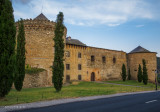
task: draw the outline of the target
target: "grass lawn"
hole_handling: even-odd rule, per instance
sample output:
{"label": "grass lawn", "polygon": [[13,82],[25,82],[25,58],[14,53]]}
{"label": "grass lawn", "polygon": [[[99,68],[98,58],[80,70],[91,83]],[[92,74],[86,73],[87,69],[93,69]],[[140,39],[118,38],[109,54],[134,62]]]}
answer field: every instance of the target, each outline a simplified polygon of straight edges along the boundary
{"label": "grass lawn", "polygon": [[[61,92],[57,93],[53,87],[39,88],[32,88],[24,89],[20,92],[18,92],[14,89],[10,90],[12,91],[5,97],[6,98],[0,99],[0,106],[10,105],[22,103],[26,103],[39,101],[46,100],[58,99],[65,98],[74,98],[88,96],[102,95],[106,95],[118,93],[131,92],[141,91],[154,90],[154,88],[133,87],[118,85],[105,84],[92,82],[91,82],[80,82],[77,84],[72,84],[68,86],[65,86],[63,87]],[[128,83],[129,85],[129,82]]]}
{"label": "grass lawn", "polygon": [[[148,87],[155,88],[155,84],[153,83],[149,83],[146,85],[143,84],[143,82],[139,83],[138,81],[134,80],[128,80],[124,81],[106,81],[104,82],[112,83],[121,84],[128,85],[139,86]],[[159,87],[159,86],[158,85],[158,87]]]}

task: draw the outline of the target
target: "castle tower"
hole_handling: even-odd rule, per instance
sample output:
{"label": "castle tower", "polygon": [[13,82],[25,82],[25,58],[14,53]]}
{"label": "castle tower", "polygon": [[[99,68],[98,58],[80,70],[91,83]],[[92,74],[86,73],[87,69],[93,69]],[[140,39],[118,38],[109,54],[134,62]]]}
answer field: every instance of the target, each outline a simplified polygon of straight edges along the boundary
{"label": "castle tower", "polygon": [[[26,64],[30,65],[32,67],[42,68],[46,70],[47,70],[47,76],[46,76],[48,80],[48,85],[52,85],[52,69],[51,67],[53,63],[54,55],[54,42],[53,40],[54,36],[54,32],[56,23],[47,19],[44,14],[41,13],[41,14],[36,17],[37,18],[32,19],[28,19],[24,20],[25,35],[26,41]],[[65,40],[67,31],[65,27],[64,38],[63,36],[65,42]],[[18,25],[16,22],[16,24],[18,30]]]}
{"label": "castle tower", "polygon": [[141,66],[142,67],[143,67],[142,60],[145,59],[147,68],[148,76],[148,78],[150,82],[154,82],[155,80],[155,71],[157,68],[156,53],[157,52],[151,52],[148,50],[140,46],[139,46],[133,50],[129,53],[128,54],[128,68],[130,68],[131,75],[132,79],[137,80],[137,78],[139,63]]}

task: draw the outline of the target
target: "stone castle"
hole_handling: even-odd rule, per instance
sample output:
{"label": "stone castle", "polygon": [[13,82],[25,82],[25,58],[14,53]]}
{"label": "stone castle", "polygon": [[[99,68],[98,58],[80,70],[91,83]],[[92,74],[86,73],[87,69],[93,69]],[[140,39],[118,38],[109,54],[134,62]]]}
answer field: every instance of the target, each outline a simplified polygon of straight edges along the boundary
{"label": "stone castle", "polygon": [[[157,67],[156,52],[151,52],[139,46],[127,54],[126,52],[120,51],[94,47],[88,46],[80,41],[76,39],[72,39],[71,37],[66,37],[67,31],[66,27],[64,33],[63,39],[64,38],[65,49],[64,62],[64,82],[75,80],[92,81],[116,80],[121,80],[122,65],[125,64],[127,69],[131,68],[130,69],[131,75],[133,80],[137,79],[137,75],[139,63],[142,67],[142,59],[145,59],[148,71],[148,77],[150,82],[154,82],[155,78],[155,71]],[[55,22],[48,20],[42,13],[34,19],[28,19],[24,20],[25,33],[26,43],[26,64],[28,64],[32,67],[42,68],[46,70],[46,71],[35,76],[30,75],[26,74],[24,82],[24,87],[35,87],[52,86],[52,69],[51,67],[53,63],[54,55],[54,44],[53,37],[54,39]]]}

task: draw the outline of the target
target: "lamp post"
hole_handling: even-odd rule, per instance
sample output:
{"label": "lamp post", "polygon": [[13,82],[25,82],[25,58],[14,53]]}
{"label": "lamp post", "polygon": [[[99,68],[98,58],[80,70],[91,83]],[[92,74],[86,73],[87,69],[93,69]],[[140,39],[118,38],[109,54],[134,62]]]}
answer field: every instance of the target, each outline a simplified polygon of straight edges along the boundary
{"label": "lamp post", "polygon": [[155,80],[156,90],[157,92],[157,70],[155,70]]}

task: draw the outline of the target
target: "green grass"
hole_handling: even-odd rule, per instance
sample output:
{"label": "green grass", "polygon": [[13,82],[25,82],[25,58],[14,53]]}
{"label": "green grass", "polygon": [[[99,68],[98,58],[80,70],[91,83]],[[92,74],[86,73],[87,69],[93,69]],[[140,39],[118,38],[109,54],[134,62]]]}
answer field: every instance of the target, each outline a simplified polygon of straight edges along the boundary
{"label": "green grass", "polygon": [[58,99],[65,98],[74,98],[88,96],[102,95],[106,95],[118,93],[132,92],[141,91],[154,90],[154,88],[148,88],[136,87],[132,87],[117,85],[106,84],[91,82],[80,82],[80,83],[76,85],[72,85],[66,86],[63,87],[61,92],[57,93],[53,87],[39,88],[30,88],[24,89],[20,92],[18,92],[14,89],[10,90],[12,91],[5,97],[6,98],[0,99],[0,106],[10,105],[22,103],[26,103],[39,101],[46,100]]}
{"label": "green grass", "polygon": [[45,71],[45,69],[39,68],[32,68],[28,67],[30,68],[25,68],[25,73],[28,74],[37,74],[41,72]]}
{"label": "green grass", "polygon": [[146,85],[144,85],[143,82],[139,83],[138,81],[134,80],[127,80],[125,81],[106,81],[104,82],[113,83],[120,84],[129,85],[138,86],[149,87],[154,88],[155,86],[155,84],[153,83],[149,83]]}

